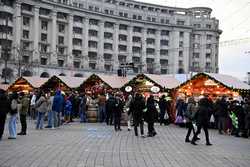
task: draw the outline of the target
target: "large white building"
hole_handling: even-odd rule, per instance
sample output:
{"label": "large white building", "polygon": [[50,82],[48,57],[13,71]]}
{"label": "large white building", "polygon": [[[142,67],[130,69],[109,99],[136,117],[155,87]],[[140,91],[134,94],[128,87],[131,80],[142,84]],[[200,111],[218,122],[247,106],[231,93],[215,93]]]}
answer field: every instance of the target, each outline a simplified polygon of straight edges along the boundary
{"label": "large white building", "polygon": [[211,18],[212,9],[205,7],[183,8],[170,7],[127,0],[0,0],[0,41],[2,53],[0,69],[2,70],[5,66],[3,63],[7,52],[5,48],[9,48],[11,50],[9,54],[10,58],[7,63],[13,69],[15,74],[24,72],[26,75],[30,72],[34,75],[41,75],[44,71],[50,75],[63,73],[71,76],[77,73],[83,74],[90,71],[111,72],[116,72],[120,65],[126,63],[134,63],[133,72],[154,73],[187,73],[191,71],[195,71],[218,72],[218,53],[219,37],[222,31],[219,28],[219,21],[215,18]]}

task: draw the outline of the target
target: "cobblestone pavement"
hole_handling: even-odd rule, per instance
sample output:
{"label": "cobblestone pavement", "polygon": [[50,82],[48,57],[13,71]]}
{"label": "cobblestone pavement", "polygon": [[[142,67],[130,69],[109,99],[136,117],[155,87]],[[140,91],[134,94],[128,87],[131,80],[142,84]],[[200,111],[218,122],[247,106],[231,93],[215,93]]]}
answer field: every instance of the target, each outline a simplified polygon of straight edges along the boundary
{"label": "cobblestone pavement", "polygon": [[69,125],[63,125],[61,128],[53,130],[48,129],[40,130],[34,130],[34,123],[29,122],[29,127],[28,135],[24,136],[20,136],[15,140],[7,140],[8,131],[6,131],[2,141],[0,141],[0,167],[91,167],[204,167],[250,167],[250,139],[237,138],[230,136],[220,135],[214,130],[210,130],[210,135],[213,146],[206,146],[203,131],[197,147],[183,141],[186,133],[186,129],[177,127],[173,125],[167,126],[163,126],[155,125],[158,135],[153,138],[143,138],[134,136],[133,131],[128,132],[125,126],[121,132],[114,132],[113,127],[102,124],[85,124],[73,123]]}

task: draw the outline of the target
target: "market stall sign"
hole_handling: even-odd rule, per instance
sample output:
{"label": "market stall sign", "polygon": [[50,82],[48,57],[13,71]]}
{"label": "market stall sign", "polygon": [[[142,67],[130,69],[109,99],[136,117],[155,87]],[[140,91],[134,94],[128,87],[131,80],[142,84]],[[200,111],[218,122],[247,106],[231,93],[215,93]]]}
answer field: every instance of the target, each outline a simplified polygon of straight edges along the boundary
{"label": "market stall sign", "polygon": [[153,86],[153,88],[152,86],[150,90],[154,93],[158,93],[160,90],[160,88],[156,86]]}
{"label": "market stall sign", "polygon": [[130,86],[126,86],[125,89],[126,92],[131,92],[132,91],[132,87]]}
{"label": "market stall sign", "polygon": [[210,79],[206,80],[204,83],[204,85],[209,86],[217,86],[218,84],[212,80]]}

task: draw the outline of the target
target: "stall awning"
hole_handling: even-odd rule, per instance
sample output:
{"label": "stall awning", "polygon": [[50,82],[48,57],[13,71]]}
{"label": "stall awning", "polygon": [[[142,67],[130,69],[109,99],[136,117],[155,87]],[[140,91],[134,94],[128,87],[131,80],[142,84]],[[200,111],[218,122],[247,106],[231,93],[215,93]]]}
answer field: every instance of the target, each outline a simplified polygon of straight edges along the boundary
{"label": "stall awning", "polygon": [[180,82],[172,75],[164,75],[148,74],[143,74],[152,80],[153,81],[160,85],[162,87],[167,89],[171,89],[176,88],[179,84],[180,86]]}
{"label": "stall awning", "polygon": [[128,81],[132,78],[131,76],[123,77],[118,76],[113,74],[107,75],[109,74],[96,74],[101,80],[107,84],[112,88],[114,89],[118,89],[120,88],[128,82],[130,82]]}
{"label": "stall awning", "polygon": [[75,88],[81,87],[79,86],[88,78],[76,77],[60,76],[55,76],[58,78],[63,82],[69,87],[74,89]]}

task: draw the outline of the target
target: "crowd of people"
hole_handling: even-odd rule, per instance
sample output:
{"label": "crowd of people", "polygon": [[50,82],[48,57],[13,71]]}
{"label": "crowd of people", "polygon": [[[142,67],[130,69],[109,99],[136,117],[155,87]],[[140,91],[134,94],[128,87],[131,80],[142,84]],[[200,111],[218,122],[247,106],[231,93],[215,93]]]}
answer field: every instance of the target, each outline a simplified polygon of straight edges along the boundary
{"label": "crowd of people", "polygon": [[[182,98],[178,99],[176,105],[177,115],[176,120],[176,124],[181,124],[185,123],[188,129],[187,136],[186,134],[185,142],[190,142],[195,145],[197,140],[199,139],[198,135],[199,135],[202,127],[204,131],[206,138],[206,144],[211,145],[208,132],[208,128],[213,128],[218,129],[218,134],[224,134],[233,135],[237,137],[243,137],[247,138],[250,134],[250,99],[245,99],[240,101],[235,99],[233,99],[224,95],[217,98],[213,100],[212,98],[207,95],[203,95],[205,96],[201,96],[199,100],[197,100],[193,97],[188,97],[187,102]],[[193,131],[193,137],[190,141],[190,135]],[[197,126],[197,130],[195,131],[194,125]]]}
{"label": "crowd of people", "polygon": [[[131,131],[133,125],[135,136],[139,136],[138,129],[139,128],[141,137],[154,137],[157,133],[153,125],[158,121],[162,125],[168,125],[170,122],[171,102],[167,100],[164,94],[158,100],[152,94],[146,98],[142,93],[137,93],[126,95],[120,92],[105,94],[101,93],[97,95],[74,92],[63,93],[60,89],[53,92],[44,92],[38,89],[31,94],[13,92],[10,96],[4,90],[0,90],[0,138],[1,140],[4,130],[7,113],[9,116],[9,121],[8,125],[9,131],[9,139],[16,139],[17,135],[27,135],[27,116],[36,120],[35,128],[39,130],[46,128],[54,129],[59,127],[63,124],[67,124],[79,118],[80,123],[88,122],[88,109],[91,104],[96,105],[97,122],[104,122],[108,125],[113,125],[116,132],[121,131],[121,125],[122,115],[126,115],[127,125],[128,131]],[[220,97],[213,101],[211,98],[206,95],[198,100],[193,97],[188,97],[187,102],[182,98],[178,98],[176,105],[176,124],[185,124],[188,130],[185,141],[195,145],[197,140],[199,140],[198,136],[203,128],[205,133],[207,145],[212,145],[209,139],[208,128],[218,128],[219,134],[228,134],[245,137],[249,137],[250,121],[250,100],[246,99],[240,102],[239,101],[230,99],[225,96]],[[20,118],[21,127],[21,131],[17,134],[17,119]],[[147,122],[147,136],[144,132],[144,122]],[[44,125],[44,119],[47,119],[47,126]],[[193,138],[189,137],[193,131]]]}

